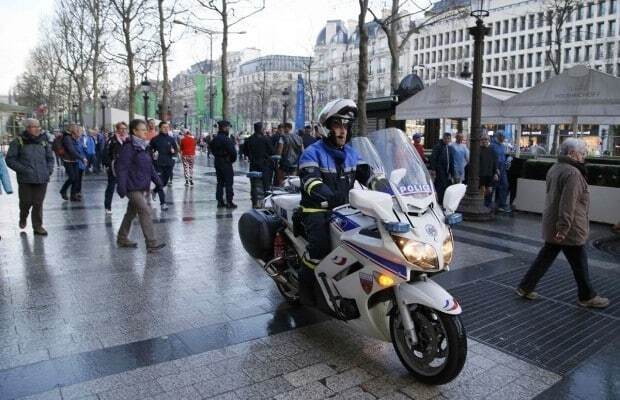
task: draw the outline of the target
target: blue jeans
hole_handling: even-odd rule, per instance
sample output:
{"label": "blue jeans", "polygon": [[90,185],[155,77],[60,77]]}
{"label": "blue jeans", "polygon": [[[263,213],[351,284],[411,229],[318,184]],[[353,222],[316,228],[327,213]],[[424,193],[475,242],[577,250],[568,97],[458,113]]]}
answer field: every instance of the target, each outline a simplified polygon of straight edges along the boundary
{"label": "blue jeans", "polygon": [[508,206],[507,202],[509,189],[509,186],[507,174],[505,167],[500,169],[500,173],[499,180],[496,185],[494,190],[495,198],[495,203],[496,207],[501,208],[507,208]]}

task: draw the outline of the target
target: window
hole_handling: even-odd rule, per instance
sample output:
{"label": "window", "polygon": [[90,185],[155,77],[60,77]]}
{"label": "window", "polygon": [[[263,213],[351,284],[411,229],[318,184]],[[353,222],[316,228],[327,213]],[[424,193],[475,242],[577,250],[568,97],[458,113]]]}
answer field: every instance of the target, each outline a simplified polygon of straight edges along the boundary
{"label": "window", "polygon": [[546,44],[548,44],[552,42],[552,37],[551,37],[552,35],[550,30],[549,29],[546,33]]}
{"label": "window", "polygon": [[517,18],[513,18],[512,21],[511,28],[511,32],[516,32],[517,28]]}
{"label": "window", "polygon": [[495,52],[493,53],[497,53],[496,54],[500,52],[500,41],[499,39],[495,41]]}
{"label": "window", "polygon": [[518,86],[516,87],[521,88],[523,87],[523,74],[519,74],[517,75],[518,77]]}
{"label": "window", "polygon": [[581,47],[577,47],[575,48],[574,57],[574,63],[578,63],[581,62]]}
{"label": "window", "polygon": [[495,27],[494,31],[496,34],[500,34],[501,30],[501,23],[502,22],[498,21],[495,23]]}
{"label": "window", "polygon": [[456,31],[452,31],[451,34],[452,36],[451,41],[452,43],[456,43]]}
{"label": "window", "polygon": [[525,36],[521,35],[523,36],[520,36],[519,41],[519,50],[520,50],[524,49],[525,45]]}
{"label": "window", "polygon": [[437,52],[433,51],[432,56],[432,63],[435,63],[436,61],[436,53]]}
{"label": "window", "polygon": [[531,49],[533,46],[534,39],[534,35],[533,34],[529,34],[528,37],[528,49]]}
{"label": "window", "polygon": [[444,40],[446,45],[450,44],[449,36],[449,32],[446,32],[445,35],[445,40]]}
{"label": "window", "polygon": [[545,80],[549,79],[551,75],[551,71],[550,70],[546,70],[548,71],[545,71]]}
{"label": "window", "polygon": [[587,10],[586,14],[586,18],[592,18],[593,16],[593,12],[594,4],[592,3],[588,3],[586,10]]}
{"label": "window", "polygon": [[418,39],[416,38],[413,43],[414,50],[418,50]]}
{"label": "window", "polygon": [[503,39],[502,51],[505,52],[509,51],[508,50],[508,39]]}
{"label": "window", "polygon": [[570,63],[570,57],[571,49],[569,48],[565,48],[564,51],[564,63]]}
{"label": "window", "polygon": [[489,41],[489,42],[485,43],[487,44],[486,54],[491,54],[492,52],[492,47],[493,43]]}
{"label": "window", "polygon": [[519,67],[520,69],[524,67],[524,57],[525,59],[524,55],[520,54],[522,55],[519,55],[518,69]]}
{"label": "window", "polygon": [[603,45],[601,44],[597,44],[595,50],[595,60],[599,60],[603,58]]}
{"label": "window", "polygon": [[443,52],[444,51],[440,50],[438,52],[438,62],[442,62],[443,56]]}
{"label": "window", "polygon": [[581,20],[583,17],[583,5],[581,4],[577,6],[577,11],[576,20]]}
{"label": "window", "polygon": [[612,20],[608,22],[607,36],[610,37],[615,36],[616,32],[616,21],[614,20]]}
{"label": "window", "polygon": [[494,86],[498,86],[498,77],[496,76],[494,77],[493,78],[493,84]]}
{"label": "window", "polygon": [[537,27],[542,27],[544,24],[544,13],[540,12],[537,17]]}
{"label": "window", "polygon": [[586,40],[589,40],[593,38],[593,24],[587,24],[586,27]]}
{"label": "window", "polygon": [[511,43],[510,50],[512,51],[516,50],[516,47],[517,39],[518,38],[514,37],[512,38],[511,39]]}
{"label": "window", "polygon": [[490,72],[491,70],[491,61],[492,60],[488,59],[486,61],[486,66],[485,70]]}
{"label": "window", "polygon": [[531,87],[532,85],[532,73],[527,73],[526,78],[526,85],[527,87]]}
{"label": "window", "polygon": [[414,65],[418,65],[418,55],[414,55],[413,58],[413,63]]}
{"label": "window", "polygon": [[458,60],[459,59],[461,59],[463,55],[463,48],[461,47],[459,47],[457,53]]}
{"label": "window", "polygon": [[596,35],[597,38],[602,38],[604,34],[603,32],[604,30],[604,22],[599,22],[601,23],[597,23],[596,33],[597,37]]}
{"label": "window", "polygon": [[604,16],[605,12],[605,4],[606,6],[605,0],[600,0],[598,4],[598,12],[597,14],[599,17]]}
{"label": "window", "polygon": [[486,84],[489,85],[491,84],[491,77],[486,77]]}
{"label": "window", "polygon": [[593,46],[587,45],[589,46],[585,46],[584,62],[585,61],[589,61],[591,58],[591,47]]}
{"label": "window", "polygon": [[533,29],[534,27],[535,16],[534,14],[530,14],[528,17],[528,29]]}
{"label": "window", "polygon": [[533,57],[532,53],[531,53],[527,55],[527,67],[530,68],[532,67],[532,63]]}
{"label": "window", "polygon": [[514,88],[515,86],[515,76],[514,74],[510,74],[509,77],[509,88]]}
{"label": "window", "polygon": [[502,87],[506,87],[506,83],[507,79],[506,75],[502,75],[501,80],[501,85]]}
{"label": "window", "polygon": [[467,58],[470,56],[470,47],[471,46],[467,45],[465,47],[465,52],[464,57]]}
{"label": "window", "polygon": [[439,45],[439,46],[443,45],[443,35],[441,34],[440,33],[438,37]]}
{"label": "window", "polygon": [[499,58],[495,58],[494,63],[494,71],[498,72],[500,68],[499,67]]}
{"label": "window", "polygon": [[463,41],[463,31],[462,29],[458,31],[458,41],[461,42]]}
{"label": "window", "polygon": [[572,28],[566,28],[565,33],[565,43],[570,43],[572,40]]}
{"label": "window", "polygon": [[539,47],[543,45],[543,34],[542,32],[538,32],[537,35],[536,46]]}
{"label": "window", "polygon": [[521,17],[520,18],[520,30],[522,31],[526,29],[526,18],[527,17],[523,16]]}
{"label": "window", "polygon": [[541,72],[536,72],[535,75],[535,84],[539,84],[541,81]]}
{"label": "window", "polygon": [[551,10],[547,12],[546,19],[546,25],[550,27],[553,20],[553,13]]}
{"label": "window", "polygon": [[606,46],[606,51],[605,58],[608,59],[612,59],[613,57],[613,43],[607,43]]}
{"label": "window", "polygon": [[436,35],[433,35],[432,38],[432,46],[435,47],[436,45]]}
{"label": "window", "polygon": [[582,40],[581,33],[582,35],[582,26],[577,26],[576,28],[575,37],[575,41],[578,42]]}
{"label": "window", "polygon": [[536,55],[536,65],[537,67],[542,65],[542,52],[537,52]]}
{"label": "window", "polygon": [[617,0],[610,0],[609,15],[613,15],[616,13],[617,7]]}

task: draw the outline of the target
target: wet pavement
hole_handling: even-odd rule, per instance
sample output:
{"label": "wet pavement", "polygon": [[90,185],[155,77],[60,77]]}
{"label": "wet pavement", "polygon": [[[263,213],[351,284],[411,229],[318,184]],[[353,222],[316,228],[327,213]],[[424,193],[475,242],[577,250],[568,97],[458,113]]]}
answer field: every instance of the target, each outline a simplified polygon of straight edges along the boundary
{"label": "wet pavement", "polygon": [[[112,216],[105,216],[103,207],[104,175],[85,177],[82,203],[63,202],[57,193],[65,174],[55,171],[45,203],[44,220],[49,237],[34,237],[29,227],[21,234],[17,226],[17,195],[0,197],[0,399],[26,398],[47,399],[242,399],[251,398],[308,399],[332,398],[343,399],[530,399],[612,399],[620,397],[620,261],[614,256],[589,246],[593,282],[615,303],[603,313],[577,309],[575,290],[566,261],[560,259],[539,287],[542,301],[532,304],[514,298],[512,291],[515,281],[532,261],[540,245],[540,216],[525,214],[503,217],[492,223],[464,223],[455,230],[456,256],[452,271],[436,278],[460,298],[464,311],[463,319],[470,335],[468,360],[462,374],[448,385],[430,387],[419,384],[407,374],[390,345],[359,336],[343,324],[309,309],[288,307],[272,283],[242,250],[236,228],[239,216],[249,207],[249,185],[242,173],[235,177],[235,202],[241,206],[233,211],[216,209],[213,169],[199,156],[194,189],[184,187],[181,169],[176,167],[173,187],[167,189],[169,210],[162,213],[154,202],[155,234],[169,245],[158,254],[147,254],[138,224],[134,224],[130,238],[140,243],[138,249],[118,249],[114,241],[127,201],[114,197]],[[592,225],[592,242],[611,236],[607,226]],[[536,327],[548,328],[544,339]]]}

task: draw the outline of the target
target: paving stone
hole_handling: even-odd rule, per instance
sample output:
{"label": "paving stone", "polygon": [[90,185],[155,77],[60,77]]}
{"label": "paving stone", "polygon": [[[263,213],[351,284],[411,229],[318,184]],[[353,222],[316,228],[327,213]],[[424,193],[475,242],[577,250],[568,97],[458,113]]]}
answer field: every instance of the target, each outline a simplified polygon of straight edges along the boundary
{"label": "paving stone", "polygon": [[402,393],[398,392],[395,392],[391,394],[380,398],[378,399],[381,400],[411,400],[412,398]]}
{"label": "paving stone", "polygon": [[400,375],[394,376],[387,375],[375,378],[361,384],[361,388],[377,397],[384,397],[409,385],[415,382],[411,375],[407,374]]}
{"label": "paving stone", "polygon": [[276,376],[288,373],[297,370],[298,368],[295,364],[288,360],[282,359],[265,364],[258,367],[249,368],[245,368],[242,370],[256,382],[264,381],[264,380],[272,378]]}
{"label": "paving stone", "polygon": [[356,386],[360,384],[373,378],[373,376],[363,370],[359,368],[355,368],[336,375],[330,376],[325,379],[325,385],[330,389],[335,392],[340,392],[351,387]]}
{"label": "paving stone", "polygon": [[214,396],[249,385],[253,383],[252,379],[243,373],[238,373],[234,374],[228,374],[212,379],[195,384],[194,386],[202,396],[207,397]]}
{"label": "paving stone", "polygon": [[432,399],[436,397],[440,394],[440,386],[425,385],[421,383],[415,383],[404,387],[399,390],[404,393],[410,397],[416,400],[428,400]]}
{"label": "paving stone", "polygon": [[205,397],[203,398],[207,398],[211,400],[240,400],[238,396],[233,391],[218,395],[214,397]]}
{"label": "paving stone", "polygon": [[161,377],[157,379],[157,381],[164,391],[173,391],[183,387],[215,378],[215,374],[208,368],[204,367],[205,368],[196,368],[180,371],[178,373]]}
{"label": "paving stone", "polygon": [[283,393],[295,389],[288,381],[281,377],[277,377],[262,382],[256,383],[250,386],[244,387],[235,391],[236,395],[241,399],[256,400],[268,399]]}
{"label": "paving stone", "polygon": [[180,389],[159,394],[151,397],[151,400],[200,400],[203,398],[193,386],[187,386]]}
{"label": "paving stone", "polygon": [[18,400],[62,400],[62,399],[59,388],[57,388],[52,390],[36,394],[29,396],[19,398]]}
{"label": "paving stone", "polygon": [[495,390],[484,398],[486,400],[528,400],[532,398],[536,394],[531,391],[524,388],[515,382],[513,382]]}
{"label": "paving stone", "polygon": [[337,396],[330,397],[330,400],[372,400],[377,398],[372,394],[365,391],[359,387],[354,387],[336,395]]}
{"label": "paving stone", "polygon": [[156,382],[148,382],[144,383],[140,383],[136,385],[128,386],[124,386],[97,394],[100,400],[132,400],[154,396],[163,392],[161,386]]}
{"label": "paving stone", "polygon": [[294,386],[297,387],[303,386],[313,381],[319,380],[335,374],[337,372],[325,364],[321,363],[284,375],[284,378]]}
{"label": "paving stone", "polygon": [[0,358],[0,370],[7,369],[30,364],[33,364],[40,361],[49,360],[49,354],[47,349],[45,349],[23,354],[19,354],[12,356],[9,358]]}
{"label": "paving stone", "polygon": [[69,355],[101,349],[103,348],[103,345],[99,339],[91,339],[93,340],[82,341],[78,343],[68,343],[64,345],[53,345],[48,348],[49,352],[50,358],[57,358]]}
{"label": "paving stone", "polygon": [[277,395],[274,400],[317,400],[326,398],[335,394],[325,386],[319,382],[313,382],[305,386],[303,386],[291,391]]}

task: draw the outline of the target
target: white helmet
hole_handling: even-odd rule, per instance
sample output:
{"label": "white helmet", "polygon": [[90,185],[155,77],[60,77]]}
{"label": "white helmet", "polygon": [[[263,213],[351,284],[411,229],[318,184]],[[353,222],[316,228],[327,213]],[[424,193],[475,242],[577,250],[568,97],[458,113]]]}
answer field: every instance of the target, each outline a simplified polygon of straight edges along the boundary
{"label": "white helmet", "polygon": [[323,136],[328,136],[329,130],[329,121],[336,118],[346,120],[349,126],[355,119],[358,111],[356,103],[350,99],[343,99],[341,98],[333,100],[326,104],[319,114],[319,124],[321,127],[321,132]]}

